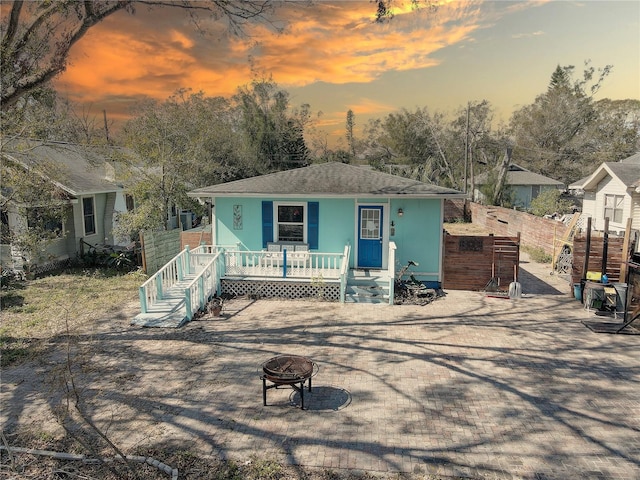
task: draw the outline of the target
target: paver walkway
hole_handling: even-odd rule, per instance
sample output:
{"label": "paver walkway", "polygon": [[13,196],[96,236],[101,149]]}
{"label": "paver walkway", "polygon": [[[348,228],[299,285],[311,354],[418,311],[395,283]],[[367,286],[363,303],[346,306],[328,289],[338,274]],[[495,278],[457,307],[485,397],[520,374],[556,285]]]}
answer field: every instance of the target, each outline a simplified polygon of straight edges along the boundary
{"label": "paver walkway", "polygon": [[[427,306],[346,305],[308,301],[229,301],[223,318],[204,318],[172,331],[129,327],[125,319],[102,334],[101,348],[90,362],[107,370],[84,380],[97,419],[109,423],[111,437],[127,446],[172,443],[208,454],[243,460],[256,455],[307,467],[393,472],[426,473],[484,479],[640,479],[640,335],[612,335],[591,333],[580,321],[592,317],[569,294],[569,286],[534,264],[523,263],[520,279],[525,297],[517,301],[489,298],[477,292],[449,291],[446,296]],[[268,406],[262,406],[262,384],[257,373],[260,363],[281,352],[309,356],[320,366],[310,394],[305,396],[306,411],[298,409],[299,394],[290,389],[268,390]],[[43,419],[37,408],[50,401],[45,398],[23,398],[18,371],[4,377],[3,404],[12,406],[7,423],[20,422],[24,427]]]}

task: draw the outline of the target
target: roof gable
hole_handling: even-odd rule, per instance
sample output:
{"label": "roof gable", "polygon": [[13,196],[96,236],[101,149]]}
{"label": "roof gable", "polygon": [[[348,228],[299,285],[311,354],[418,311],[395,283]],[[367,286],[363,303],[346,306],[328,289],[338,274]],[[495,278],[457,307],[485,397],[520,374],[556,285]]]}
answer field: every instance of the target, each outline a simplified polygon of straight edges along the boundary
{"label": "roof gable", "polygon": [[587,178],[573,184],[572,187],[579,188],[587,191],[597,189],[598,184],[604,179],[609,176],[618,181],[627,188],[636,189],[640,188],[640,152],[618,162],[604,162]]}
{"label": "roof gable", "polygon": [[456,190],[428,184],[410,179],[377,171],[370,168],[350,165],[337,162],[328,162],[254,177],[206,187],[189,192],[188,196],[197,197],[226,196],[341,196],[349,197],[356,196],[399,196],[428,197],[463,197],[463,193]]}

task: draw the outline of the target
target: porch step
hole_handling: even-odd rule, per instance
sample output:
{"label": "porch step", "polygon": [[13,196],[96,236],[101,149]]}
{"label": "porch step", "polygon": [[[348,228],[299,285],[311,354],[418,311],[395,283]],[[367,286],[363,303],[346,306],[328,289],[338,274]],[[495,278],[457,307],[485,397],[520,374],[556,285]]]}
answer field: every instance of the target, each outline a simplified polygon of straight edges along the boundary
{"label": "porch step", "polygon": [[385,304],[389,304],[389,295],[388,280],[386,276],[379,272],[364,270],[366,271],[353,271],[348,278],[345,299],[345,303],[358,303]]}
{"label": "porch step", "polygon": [[153,305],[149,305],[147,309],[147,313],[140,313],[132,319],[131,325],[147,327],[179,328],[187,322],[187,314],[184,294],[184,290],[195,277],[193,274],[186,276],[185,280],[179,282],[169,289],[164,292],[164,298],[156,301]]}

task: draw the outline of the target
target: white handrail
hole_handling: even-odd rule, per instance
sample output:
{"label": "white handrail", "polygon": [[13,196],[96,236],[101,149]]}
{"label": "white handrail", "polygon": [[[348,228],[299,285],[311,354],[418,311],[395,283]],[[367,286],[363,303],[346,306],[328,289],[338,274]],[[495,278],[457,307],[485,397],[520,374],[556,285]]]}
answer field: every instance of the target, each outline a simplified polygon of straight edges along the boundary
{"label": "white handrail", "polygon": [[389,245],[388,261],[389,287],[389,304],[392,305],[394,304],[395,286],[395,252],[397,248],[396,243],[390,240]]}
{"label": "white handrail", "polygon": [[350,252],[351,248],[350,245],[346,245],[344,251],[340,273],[340,302],[343,303],[345,302],[347,282],[349,266],[350,258]]}
{"label": "white handrail", "polygon": [[196,312],[204,308],[212,293],[218,288],[220,276],[217,265],[222,252],[218,252],[207,262],[203,269],[185,288],[185,304],[187,321],[190,321]]}
{"label": "white handrail", "polygon": [[149,305],[153,305],[158,299],[162,299],[164,291],[184,279],[184,275],[189,273],[189,247],[186,248],[173,257],[168,263],[152,276],[143,283],[139,288],[139,295],[142,313],[147,313]]}

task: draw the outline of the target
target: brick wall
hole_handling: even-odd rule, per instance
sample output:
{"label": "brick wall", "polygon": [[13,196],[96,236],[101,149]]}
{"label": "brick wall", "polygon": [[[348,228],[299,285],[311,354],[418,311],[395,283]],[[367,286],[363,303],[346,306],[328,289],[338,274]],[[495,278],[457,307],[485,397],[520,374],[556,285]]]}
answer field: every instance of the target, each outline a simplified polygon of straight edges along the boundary
{"label": "brick wall", "polygon": [[469,212],[467,206],[468,202],[463,199],[454,199],[450,200],[445,200],[444,205],[444,222],[465,221],[470,221]]}

